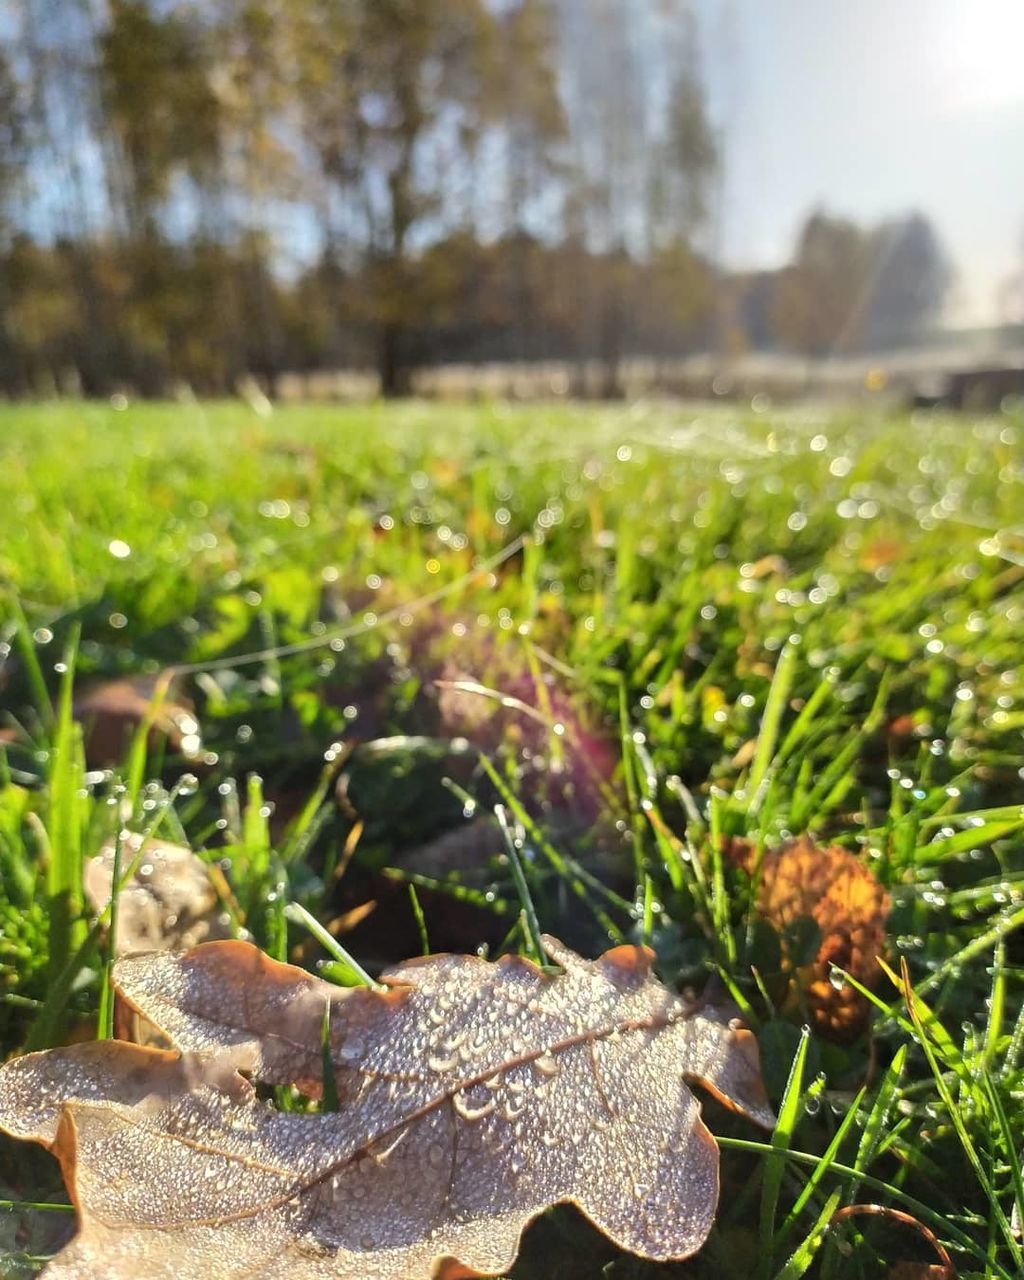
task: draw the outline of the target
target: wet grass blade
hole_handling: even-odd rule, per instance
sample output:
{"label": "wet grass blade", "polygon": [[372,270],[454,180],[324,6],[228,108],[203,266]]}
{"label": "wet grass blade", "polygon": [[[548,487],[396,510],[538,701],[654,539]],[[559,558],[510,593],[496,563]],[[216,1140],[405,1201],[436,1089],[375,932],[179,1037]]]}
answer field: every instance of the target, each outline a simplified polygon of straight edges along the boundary
{"label": "wet grass blade", "polygon": [[322,1088],[321,1111],[326,1113],[339,1111],[339,1097],[331,1048],[330,1032],[331,1004],[329,1000],[325,1002],[321,1028]]}
{"label": "wet grass blade", "polygon": [[762,1190],[759,1223],[759,1245],[762,1262],[757,1274],[761,1277],[768,1277],[773,1250],[777,1207],[786,1166],[786,1154],[789,1149],[796,1126],[802,1113],[803,1078],[809,1043],[809,1029],[804,1027],[790,1070],[787,1082],[778,1111],[778,1121],[771,1140],[771,1154],[765,1162],[762,1177]]}
{"label": "wet grass blade", "polygon": [[[988,1254],[962,1226],[893,1183],[874,1176],[865,1174],[835,1160],[830,1167],[830,1174],[845,1182],[856,1182],[894,1201],[923,1221],[929,1223],[953,1247],[985,1266],[990,1262]],[[716,1140],[721,1148],[769,1158],[775,1153],[773,1147],[767,1143],[718,1135]],[[821,1157],[815,1154],[789,1149],[783,1158],[788,1162],[801,1167],[813,1169],[820,1163]],[[990,1266],[990,1280],[1019,1280],[1019,1272],[1012,1272],[997,1262]]]}
{"label": "wet grass blade", "polygon": [[776,666],[762,718],[754,758],[746,785],[750,812],[756,812],[763,798],[763,790],[778,741],[783,717],[791,692],[799,650],[792,638],[783,648]]}
{"label": "wet grass blade", "polygon": [[541,937],[541,931],[534,904],[526,880],[516,839],[510,827],[504,806],[496,805],[494,811],[505,844],[514,883],[520,900],[524,937],[532,957],[537,964],[542,965],[546,962]]}
{"label": "wet grass blade", "polygon": [[1015,1238],[1008,1219],[999,1203],[990,1178],[969,1131],[960,1107],[950,1089],[938,1058],[934,1034],[935,1016],[924,1006],[911,985],[905,959],[902,968],[902,983],[909,1013],[914,1024],[918,1040],[926,1056],[938,1092],[964,1152],[978,1182],[988,1199],[994,1222],[1011,1253],[1020,1264],[1021,1260],[1021,1249]]}
{"label": "wet grass blade", "polygon": [[853,1100],[821,1158],[804,1187],[795,1200],[791,1209],[774,1237],[773,1246],[776,1252],[788,1237],[800,1216],[816,1192],[821,1181],[829,1172],[838,1155],[840,1149],[859,1116],[865,1092],[862,1088]]}
{"label": "wet grass blade", "polygon": [[348,979],[342,985],[371,987],[377,989],[382,988],[352,956],[305,907],[298,903],[292,902],[285,905],[284,914],[288,920],[305,928],[324,948],[341,969],[328,971]]}
{"label": "wet grass blade", "polygon": [[100,996],[96,1038],[100,1040],[112,1038],[114,1033],[114,993],[112,973],[116,957],[116,944],[118,929],[119,906],[122,882],[122,845],[123,829],[119,823],[115,832],[111,884],[111,894],[109,906],[109,921],[106,954],[100,980]]}
{"label": "wet grass blade", "polygon": [[84,761],[81,730],[73,719],[72,698],[79,629],[73,628],[65,649],[48,779],[50,802],[49,809],[47,887],[49,926],[49,960],[51,982],[64,967],[80,942],[85,930],[81,916],[82,894],[82,849]]}
{"label": "wet grass blade", "polygon": [[831,1220],[839,1205],[841,1192],[838,1190],[832,1193],[821,1210],[811,1230],[777,1274],[776,1280],[797,1280],[807,1272],[825,1239]]}
{"label": "wet grass blade", "polygon": [[425,916],[414,884],[411,883],[407,886],[411,905],[419,934],[422,955],[426,956],[430,954],[430,945]]}
{"label": "wet grass blade", "polygon": [[14,617],[15,627],[15,640],[22,660],[25,666],[36,707],[44,729],[50,730],[55,722],[54,710],[31,632],[20,601],[16,595],[8,601]]}

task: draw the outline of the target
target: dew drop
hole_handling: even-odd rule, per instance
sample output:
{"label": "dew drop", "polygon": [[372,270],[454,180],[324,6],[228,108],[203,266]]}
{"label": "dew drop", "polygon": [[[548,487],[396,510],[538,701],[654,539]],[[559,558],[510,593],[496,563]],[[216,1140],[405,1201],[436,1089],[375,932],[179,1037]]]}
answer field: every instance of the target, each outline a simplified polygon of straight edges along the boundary
{"label": "dew drop", "polygon": [[363,1040],[356,1036],[349,1036],[342,1044],[339,1051],[339,1055],[344,1062],[353,1062],[358,1060],[362,1057],[365,1047]]}
{"label": "dew drop", "polygon": [[503,1110],[504,1117],[509,1123],[513,1123],[519,1116],[525,1108],[525,1100],[520,1100],[517,1104],[514,1100],[510,1100],[505,1103]]}
{"label": "dew drop", "polygon": [[494,1111],[496,1103],[493,1098],[485,1102],[480,1107],[473,1107],[463,1092],[459,1091],[453,1095],[452,1102],[453,1107],[457,1114],[464,1119],[471,1122],[479,1120]]}

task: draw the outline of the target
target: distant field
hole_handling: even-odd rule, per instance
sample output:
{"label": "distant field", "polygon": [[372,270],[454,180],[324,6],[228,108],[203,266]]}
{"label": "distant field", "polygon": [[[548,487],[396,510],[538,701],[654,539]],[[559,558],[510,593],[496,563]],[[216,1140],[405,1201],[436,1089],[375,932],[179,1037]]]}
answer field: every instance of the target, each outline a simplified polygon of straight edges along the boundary
{"label": "distant field", "polygon": [[[759,1034],[772,1101],[779,1104],[804,1023],[814,1026],[773,1152],[748,1124],[719,1115],[725,1192],[716,1232],[695,1261],[662,1269],[621,1256],[567,1209],[556,1210],[531,1231],[515,1277],[879,1276],[897,1260],[939,1261],[913,1227],[875,1215],[816,1233],[840,1205],[873,1201],[909,1213],[946,1243],[962,1276],[1017,1276],[1022,1252],[1011,1230],[1024,1107],[1024,419],[632,407],[291,406],[262,417],[243,405],[61,405],[0,409],[0,1056],[92,1033],[108,956],[104,932],[89,935],[81,869],[121,823],[189,845],[218,867],[228,927],[311,967],[323,954],[286,904],[305,906],[370,970],[421,950],[525,947],[516,882],[490,810],[499,802],[520,825],[527,892],[541,928],[594,955],[613,938],[650,941],[664,979],[699,986],[718,972]],[[822,960],[823,928],[772,915],[759,895],[762,854],[803,833],[853,852],[887,901],[884,954],[940,1019],[914,1041],[907,1006],[888,978],[876,984],[875,1037],[844,1019],[858,996],[835,974],[836,1004],[807,976]],[[28,1274],[56,1240],[46,1214],[0,1211],[0,1271]],[[59,1194],[54,1169],[3,1140],[0,1194],[21,1201]],[[174,666],[166,733],[130,734],[159,674]],[[869,927],[855,892],[841,908],[835,962],[850,967]],[[120,720],[88,697],[116,679]],[[857,1112],[821,1165],[778,1153],[825,1153],[852,1106]]]}

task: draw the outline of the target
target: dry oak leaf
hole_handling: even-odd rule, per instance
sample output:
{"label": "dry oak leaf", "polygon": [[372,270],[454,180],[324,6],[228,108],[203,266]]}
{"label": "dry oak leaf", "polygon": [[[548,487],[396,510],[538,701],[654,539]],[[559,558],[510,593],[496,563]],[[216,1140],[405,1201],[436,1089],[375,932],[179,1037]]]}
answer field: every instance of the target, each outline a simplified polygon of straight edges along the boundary
{"label": "dry oak leaf", "polygon": [[[207,943],[181,954],[157,953],[119,960],[114,977],[119,993],[168,1035],[178,1054],[111,1041],[29,1055],[0,1067],[0,1125],[15,1136],[45,1143],[58,1155],[79,1216],[79,1234],[46,1270],[49,1280],[100,1276],[136,1280],[189,1276],[303,1280],[447,1280],[507,1270],[528,1222],[555,1202],[571,1201],[620,1246],[651,1259],[683,1258],[700,1248],[712,1224],[718,1195],[718,1149],[685,1082],[694,1079],[765,1127],[775,1122],[761,1081],[756,1040],[725,1008],[686,1004],[651,976],[651,951],[620,946],[591,963],[547,937],[546,955],[564,971],[552,974],[516,956],[489,963],[473,956],[439,955],[403,964],[384,975],[382,989],[341,990],[236,941]],[[260,1101],[240,1070],[263,1082],[297,1082],[313,1094],[320,1088],[323,1017],[326,1005],[340,1110],[321,1114],[279,1112]]]}
{"label": "dry oak leaf", "polygon": [[[153,950],[159,947],[186,947],[230,937],[230,921],[224,912],[207,865],[187,848],[156,839],[145,840],[135,832],[122,839],[120,865],[125,870],[138,860],[138,865],[121,890],[118,901],[116,954],[120,955]],[[104,910],[110,901],[115,859],[115,842],[111,838],[85,866],[83,875],[86,897],[97,912]]]}

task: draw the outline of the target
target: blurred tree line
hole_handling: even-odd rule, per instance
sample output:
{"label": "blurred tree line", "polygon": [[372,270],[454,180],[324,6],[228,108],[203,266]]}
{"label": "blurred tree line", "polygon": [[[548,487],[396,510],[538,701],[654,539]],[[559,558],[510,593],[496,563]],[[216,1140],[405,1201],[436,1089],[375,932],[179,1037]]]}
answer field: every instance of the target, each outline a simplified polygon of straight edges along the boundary
{"label": "blurred tree line", "polygon": [[821,353],[910,340],[939,309],[950,275],[930,224],[918,214],[869,230],[818,212],[806,222],[792,264],[781,271],[730,276],[712,261],[722,156],[706,104],[698,32],[687,0],[10,0],[0,16],[0,390],[13,396],[62,389],[102,395],[122,386],[157,395],[184,384],[203,394],[229,391],[244,373],[256,374],[272,393],[282,372],[372,366],[386,395],[403,392],[415,365],[451,361],[600,358],[612,394],[623,356],[751,347]]}

